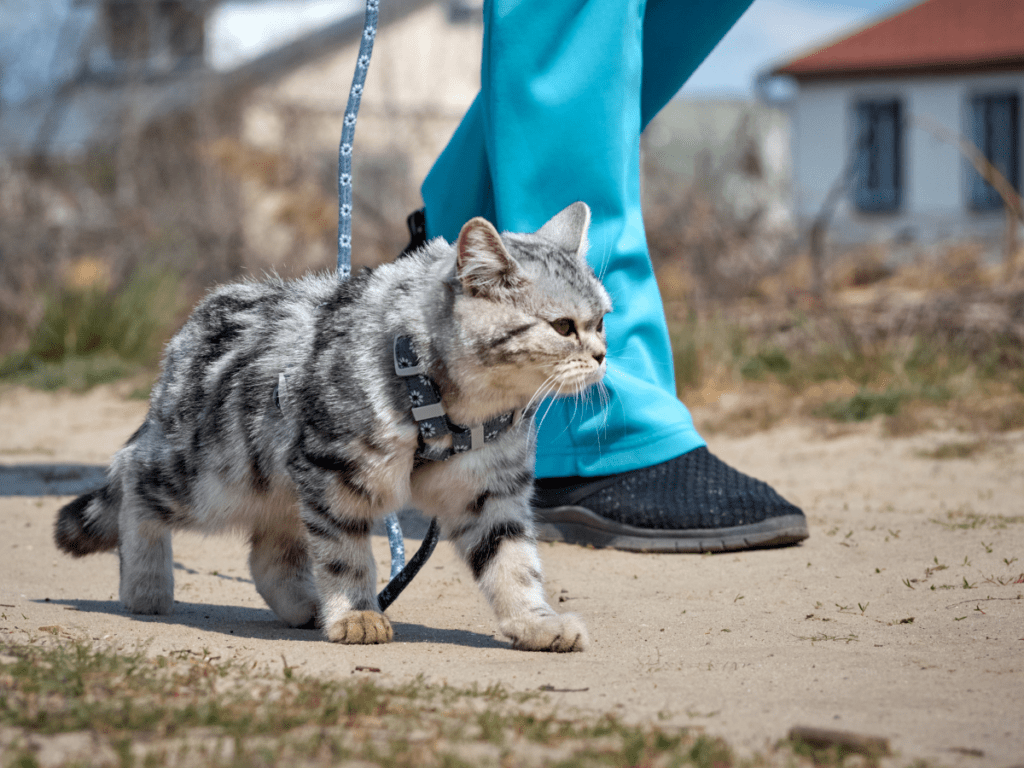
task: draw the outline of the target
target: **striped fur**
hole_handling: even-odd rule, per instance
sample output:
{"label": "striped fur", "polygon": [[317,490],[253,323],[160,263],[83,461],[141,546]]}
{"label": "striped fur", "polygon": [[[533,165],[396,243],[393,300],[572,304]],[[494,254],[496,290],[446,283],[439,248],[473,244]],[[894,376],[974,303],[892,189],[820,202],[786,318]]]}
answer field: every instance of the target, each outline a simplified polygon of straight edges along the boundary
{"label": "striped fur", "polygon": [[[436,516],[496,612],[500,627],[518,649],[581,651],[588,638],[578,617],[556,614],[546,602],[529,504],[533,483],[534,430],[529,418],[480,450],[439,463],[417,463],[418,431],[411,417],[406,386],[394,373],[391,344],[397,335],[411,336],[423,363],[440,388],[446,412],[459,424],[478,424],[511,409],[524,409],[544,395],[578,395],[603,377],[605,349],[602,321],[610,299],[585,262],[588,209],[578,202],[533,234],[499,234],[481,218],[468,223],[454,246],[437,238],[412,255],[341,284],[331,275],[232,284],[211,292],[168,345],[145,423],[111,461],[107,485],[68,504],[59,513],[55,533],[58,546],[75,557],[118,547],[121,565],[121,600],[132,613],[167,613],[173,609],[172,530],[240,531],[251,541],[250,569],[258,591],[282,620],[297,627],[315,619],[331,641],[365,643],[390,641],[393,632],[375,597],[377,575],[370,547],[372,522],[408,505]],[[288,372],[284,387],[275,392],[281,372]]]}

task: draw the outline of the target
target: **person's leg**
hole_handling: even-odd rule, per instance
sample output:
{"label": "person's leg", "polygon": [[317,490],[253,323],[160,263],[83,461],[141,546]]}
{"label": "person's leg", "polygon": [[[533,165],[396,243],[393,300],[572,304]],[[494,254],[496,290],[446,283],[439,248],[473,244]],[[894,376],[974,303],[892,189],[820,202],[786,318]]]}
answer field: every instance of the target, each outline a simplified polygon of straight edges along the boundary
{"label": "person's leg", "polygon": [[[648,0],[643,11],[642,58],[643,62],[640,105],[642,130],[675,94],[753,0],[726,0],[713,4],[688,2],[684,0]],[[478,214],[494,222],[495,212],[491,171],[484,140],[482,92],[476,98],[423,185],[423,196],[434,213],[431,223],[431,235],[454,239],[463,223]]]}
{"label": "person's leg", "polygon": [[646,127],[651,120],[680,89],[713,49],[751,4],[753,0],[720,0],[716,2],[695,2],[691,0],[648,0],[643,19],[643,58],[644,64],[641,100],[641,115],[642,129]]}
{"label": "person's leg", "polygon": [[545,406],[538,443],[538,476],[603,475],[655,464],[704,444],[685,407],[676,397],[671,349],[659,293],[648,256],[639,201],[643,0],[573,0],[569,2],[495,0],[486,4],[482,92],[423,186],[428,233],[453,239],[469,215],[489,215],[500,230],[533,231],[571,202],[583,199],[592,209],[590,261],[611,294],[615,308],[606,321],[609,345],[608,406],[600,409],[597,397],[585,405],[564,401]]}
{"label": "person's leg", "polygon": [[484,138],[482,92],[473,102],[457,129],[430,171],[421,188],[425,212],[429,213],[425,237],[443,237],[451,243],[456,240],[463,224],[478,215],[496,224],[490,164],[488,160]]}
{"label": "person's leg", "polygon": [[676,399],[670,345],[661,302],[647,250],[640,207],[639,131],[677,90],[750,1],[734,0],[713,5],[667,0],[573,0],[566,2],[495,0],[486,4],[482,91],[422,187],[429,235],[454,239],[466,219],[482,214],[503,230],[533,231],[568,203],[583,199],[593,209],[590,261],[613,297],[615,309],[606,322],[609,344],[608,407],[556,401],[543,416],[538,451],[538,516],[542,531],[554,537],[629,548],[672,550],[732,548],[795,541],[807,536],[802,514],[766,486],[727,467],[708,453],[685,407]]}

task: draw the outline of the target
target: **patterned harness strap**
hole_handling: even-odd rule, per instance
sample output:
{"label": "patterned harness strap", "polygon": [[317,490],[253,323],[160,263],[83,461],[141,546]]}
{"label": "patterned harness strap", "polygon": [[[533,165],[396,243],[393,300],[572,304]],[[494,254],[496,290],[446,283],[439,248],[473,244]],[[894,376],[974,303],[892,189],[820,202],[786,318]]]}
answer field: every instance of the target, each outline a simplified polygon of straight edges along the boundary
{"label": "patterned harness strap", "polygon": [[[419,430],[419,448],[417,458],[432,461],[444,461],[455,455],[481,449],[488,443],[492,442],[521,421],[523,413],[519,410],[512,410],[498,415],[482,424],[466,427],[454,423],[445,412],[438,386],[427,374],[425,365],[421,363],[410,336],[398,336],[394,342],[394,365],[396,374],[404,380],[407,386],[413,419],[417,422]],[[451,446],[437,446],[426,442],[440,438],[451,434]]]}

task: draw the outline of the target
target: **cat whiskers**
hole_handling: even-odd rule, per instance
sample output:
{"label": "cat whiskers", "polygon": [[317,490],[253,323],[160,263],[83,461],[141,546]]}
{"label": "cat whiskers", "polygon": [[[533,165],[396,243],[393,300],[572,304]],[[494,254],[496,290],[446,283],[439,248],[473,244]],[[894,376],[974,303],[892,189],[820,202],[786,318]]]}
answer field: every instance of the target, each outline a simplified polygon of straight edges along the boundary
{"label": "cat whiskers", "polygon": [[[572,398],[574,406],[573,412],[559,435],[564,434],[575,420],[581,404],[585,404],[588,402],[587,391],[593,386],[587,383],[589,375],[581,374],[578,369],[575,373],[567,372],[573,374],[569,385],[572,390],[564,396]],[[544,414],[538,423],[538,428],[555,401],[551,400]],[[567,378],[566,374],[562,374],[562,378]]]}
{"label": "cat whiskers", "polygon": [[599,441],[602,430],[606,433],[608,424],[611,398],[609,391],[603,380],[594,385],[600,403],[599,407],[602,415],[602,421],[600,427],[596,432]]}
{"label": "cat whiskers", "polygon": [[[555,402],[559,398],[551,396],[559,392],[561,385],[562,374],[556,372],[545,382],[550,381],[555,382],[547,387],[540,399],[548,398],[548,404],[543,413],[537,418],[536,423],[538,430],[539,430]],[[542,390],[538,389],[538,393]]]}
{"label": "cat whiskers", "polygon": [[600,421],[594,434],[597,445],[597,452],[600,457],[602,453],[601,439],[602,433],[607,432],[608,416],[608,406],[610,402],[610,395],[602,379],[590,386],[582,388],[579,396],[584,405],[590,405],[591,411],[597,410],[600,414]]}
{"label": "cat whiskers", "polygon": [[584,388],[582,381],[575,383],[571,395],[573,402],[573,412],[569,420],[571,422],[575,420],[578,411],[583,397]]}
{"label": "cat whiskers", "polygon": [[[557,390],[557,384],[553,384],[559,377],[557,373],[550,375],[544,380],[531,397],[523,409],[524,414],[528,412],[534,405],[540,402],[552,392]],[[537,428],[541,425],[538,419]],[[526,421],[523,419],[519,426]]]}
{"label": "cat whiskers", "polygon": [[[557,399],[571,398],[573,402],[573,411],[566,423],[566,429],[575,420],[582,407],[591,403],[593,396],[590,390],[595,387],[599,387],[600,406],[603,410],[610,400],[606,389],[600,380],[592,384],[588,382],[590,375],[571,370],[569,371],[561,370],[549,375],[534,392],[523,410],[527,412],[538,403],[548,398],[548,404],[535,419],[536,426],[539,430]],[[563,391],[563,387],[568,387],[569,391],[564,393],[561,398],[556,396]],[[607,413],[603,417],[603,429],[607,422]]]}

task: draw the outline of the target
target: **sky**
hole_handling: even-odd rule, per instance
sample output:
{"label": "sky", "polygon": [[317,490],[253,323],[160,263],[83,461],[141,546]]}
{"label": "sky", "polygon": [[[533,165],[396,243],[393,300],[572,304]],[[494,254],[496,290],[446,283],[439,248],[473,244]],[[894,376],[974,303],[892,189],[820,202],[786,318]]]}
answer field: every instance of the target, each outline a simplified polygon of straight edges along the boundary
{"label": "sky", "polygon": [[[271,47],[278,47],[316,29],[365,8],[365,0],[262,0],[259,14],[252,13],[253,3],[233,3],[227,0],[215,8],[208,27],[208,34],[216,38],[215,44],[210,46],[209,64],[216,69],[223,70],[232,68]],[[301,6],[301,13],[296,13],[296,9]]]}
{"label": "sky", "polygon": [[[760,70],[778,60],[834,37],[843,35],[851,29],[920,0],[754,0],[753,4],[695,73],[682,91],[682,95],[701,96],[753,96],[753,77]],[[261,41],[286,41],[319,20],[328,20],[342,6],[362,6],[362,0],[302,0],[303,14],[295,14],[296,0],[267,0],[259,17],[251,15],[249,4],[233,6],[229,1],[220,7],[216,24],[220,41],[213,64],[219,68],[226,68],[257,51]],[[715,0],[676,0],[680,2],[715,2]]]}
{"label": "sky", "polygon": [[[681,93],[685,96],[752,96],[754,75],[772,64],[837,36],[842,36],[873,19],[886,16],[917,0],[756,0],[690,79]],[[81,36],[89,19],[87,4],[70,0],[0,0],[0,100],[10,103],[24,101],[60,78],[58,49]],[[363,0],[268,0],[260,13],[253,12],[257,5],[251,1],[237,7],[226,1],[218,11],[217,33],[213,65],[225,69],[273,44],[279,44],[315,26],[330,21]],[[712,2],[716,0],[677,0],[681,2]]]}
{"label": "sky", "polygon": [[[770,66],[837,37],[843,37],[871,21],[886,17],[903,8],[916,4],[916,0],[790,0],[756,0],[691,77],[680,93],[685,96],[752,96],[754,75]],[[694,0],[708,3],[715,0]]]}

